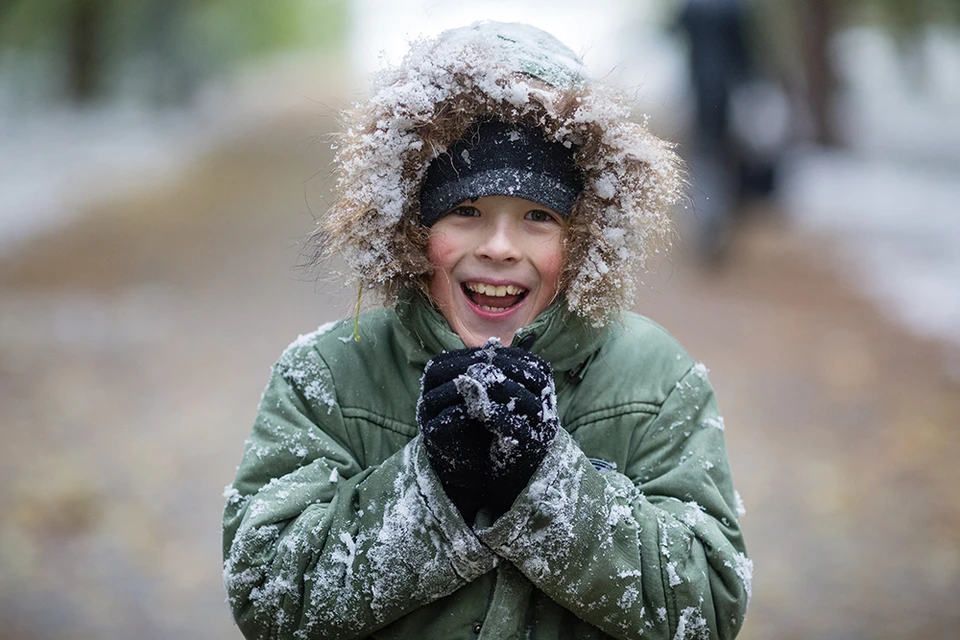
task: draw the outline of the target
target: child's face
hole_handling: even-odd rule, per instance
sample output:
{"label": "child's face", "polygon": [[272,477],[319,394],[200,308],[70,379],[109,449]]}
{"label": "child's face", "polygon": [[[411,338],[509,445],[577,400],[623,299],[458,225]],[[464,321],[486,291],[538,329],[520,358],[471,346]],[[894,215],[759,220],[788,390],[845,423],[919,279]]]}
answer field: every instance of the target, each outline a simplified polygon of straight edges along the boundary
{"label": "child's face", "polygon": [[532,322],[556,298],[563,261],[562,243],[564,230],[563,218],[554,211],[528,200],[505,196],[490,196],[462,203],[446,214],[431,227],[428,245],[428,256],[435,269],[430,282],[430,295],[444,317],[468,347],[482,346],[489,337],[496,336],[505,344],[510,344],[516,331]]}

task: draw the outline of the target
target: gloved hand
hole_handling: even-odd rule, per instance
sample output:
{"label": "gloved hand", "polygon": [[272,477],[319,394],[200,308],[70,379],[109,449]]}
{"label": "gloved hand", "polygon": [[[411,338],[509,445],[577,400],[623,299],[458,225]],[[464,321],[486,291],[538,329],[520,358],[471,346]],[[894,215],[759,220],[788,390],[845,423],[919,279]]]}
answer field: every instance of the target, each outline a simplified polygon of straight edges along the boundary
{"label": "gloved hand", "polygon": [[[500,376],[487,375],[486,390],[492,409],[485,423],[496,436],[491,448],[487,505],[491,507],[497,516],[508,510],[543,460],[559,426],[552,370],[549,364],[540,358],[524,350],[506,347],[496,349],[490,365]],[[467,371],[477,371],[480,367],[474,366]]]}
{"label": "gloved hand", "polygon": [[520,349],[502,347],[494,338],[483,347],[442,353],[429,363],[425,372],[416,415],[430,461],[448,495],[467,520],[471,521],[480,507],[489,506],[497,516],[507,511],[542,461],[559,425],[551,367],[540,358]]}
{"label": "gloved hand", "polygon": [[417,421],[431,465],[438,476],[445,491],[468,523],[472,522],[478,510],[483,506],[488,474],[490,448],[494,437],[484,424],[470,415],[455,382],[470,366],[488,362],[489,357],[478,348],[442,352],[428,363],[421,384],[421,393],[417,407]]}

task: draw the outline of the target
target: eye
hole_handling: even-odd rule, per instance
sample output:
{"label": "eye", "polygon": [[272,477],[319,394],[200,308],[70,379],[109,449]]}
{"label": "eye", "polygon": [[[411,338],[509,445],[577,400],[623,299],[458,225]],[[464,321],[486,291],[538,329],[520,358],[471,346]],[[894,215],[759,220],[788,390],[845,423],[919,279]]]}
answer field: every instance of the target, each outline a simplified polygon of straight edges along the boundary
{"label": "eye", "polygon": [[537,222],[551,222],[557,220],[549,212],[542,210],[534,209],[526,213],[525,219]]}
{"label": "eye", "polygon": [[480,216],[480,211],[475,207],[467,205],[460,205],[450,210],[447,215],[451,215],[463,217],[476,217]]}

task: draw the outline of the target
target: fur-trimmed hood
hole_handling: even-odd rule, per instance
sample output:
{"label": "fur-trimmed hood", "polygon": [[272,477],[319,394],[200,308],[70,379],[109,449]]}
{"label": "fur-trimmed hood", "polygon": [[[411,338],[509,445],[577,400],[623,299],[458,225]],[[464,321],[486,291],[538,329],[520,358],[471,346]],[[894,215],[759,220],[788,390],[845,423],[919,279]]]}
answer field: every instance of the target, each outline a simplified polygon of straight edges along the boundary
{"label": "fur-trimmed hood", "polygon": [[576,161],[585,179],[585,187],[574,206],[565,237],[565,268],[561,284],[569,309],[599,325],[631,304],[638,272],[652,251],[665,246],[669,223],[666,210],[683,195],[678,159],[668,144],[649,133],[644,126],[631,120],[625,100],[616,92],[589,79],[579,58],[551,35],[526,25],[486,22],[444,32],[436,38],[416,41],[399,66],[383,71],[375,79],[373,97],[348,109],[337,156],[338,198],[316,232],[317,261],[336,254],[345,258],[353,280],[384,295],[389,304],[403,287],[424,290],[432,269],[425,252],[428,231],[419,222],[419,188],[428,166],[480,118],[492,118],[539,127],[549,139],[577,147]]}

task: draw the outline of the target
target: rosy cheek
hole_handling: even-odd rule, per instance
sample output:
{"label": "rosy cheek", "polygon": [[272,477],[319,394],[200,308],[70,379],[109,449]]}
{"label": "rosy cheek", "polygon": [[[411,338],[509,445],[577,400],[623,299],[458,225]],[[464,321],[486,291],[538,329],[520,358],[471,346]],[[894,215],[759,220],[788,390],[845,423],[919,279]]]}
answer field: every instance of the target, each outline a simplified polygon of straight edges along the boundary
{"label": "rosy cheek", "polygon": [[558,248],[554,251],[552,251],[542,257],[541,262],[540,274],[544,286],[555,291],[558,285],[560,274],[563,264],[563,258],[562,249]]}
{"label": "rosy cheek", "polygon": [[448,260],[448,256],[453,252],[453,247],[444,234],[435,234],[430,236],[427,249],[427,256],[429,261],[436,266],[443,267]]}
{"label": "rosy cheek", "polygon": [[432,298],[442,309],[447,306],[450,277],[449,271],[452,261],[450,257],[453,252],[453,248],[446,238],[445,234],[437,233],[430,236],[427,249],[427,256],[430,263],[436,267],[429,280],[429,290]]}

